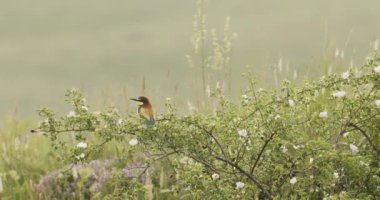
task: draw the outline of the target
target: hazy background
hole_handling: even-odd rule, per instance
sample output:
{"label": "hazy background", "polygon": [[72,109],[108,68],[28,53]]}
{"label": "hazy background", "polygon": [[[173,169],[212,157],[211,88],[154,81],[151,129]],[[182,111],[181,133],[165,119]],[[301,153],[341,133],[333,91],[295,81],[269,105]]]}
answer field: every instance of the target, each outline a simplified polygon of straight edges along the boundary
{"label": "hazy background", "polygon": [[[164,0],[154,1],[128,0],[93,0],[89,1],[67,0],[18,0],[16,1],[0,1],[0,118],[11,115],[21,118],[36,118],[36,109],[45,106],[60,110],[66,109],[63,100],[65,90],[74,87],[84,91],[91,105],[98,106],[115,104],[122,109],[131,108],[127,99],[141,94],[142,80],[145,75],[147,93],[159,108],[168,96],[177,99],[179,106],[186,107],[187,100],[196,101],[200,80],[199,72],[189,68],[184,55],[191,52],[192,19],[196,10],[195,1]],[[370,43],[380,37],[380,0],[316,0],[312,1],[304,0],[281,1],[267,0],[211,0],[206,4],[207,26],[222,31],[226,16],[231,16],[231,30],[239,34],[233,45],[233,92],[237,95],[244,84],[240,74],[246,70],[246,66],[257,74],[263,86],[273,86],[273,65],[281,58],[293,69],[298,70],[299,80],[305,77],[317,77],[324,73],[327,65],[330,65],[336,48],[344,49],[344,61],[334,61],[338,66],[360,65],[370,50]],[[345,70],[340,67],[336,71]]]}

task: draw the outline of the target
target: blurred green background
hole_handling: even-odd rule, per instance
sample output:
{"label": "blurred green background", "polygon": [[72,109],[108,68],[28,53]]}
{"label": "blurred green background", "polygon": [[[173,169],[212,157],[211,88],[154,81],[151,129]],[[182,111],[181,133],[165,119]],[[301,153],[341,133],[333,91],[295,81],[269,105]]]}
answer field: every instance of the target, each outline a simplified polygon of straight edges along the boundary
{"label": "blurred green background", "polygon": [[[145,76],[146,93],[158,107],[162,106],[167,96],[177,99],[179,106],[186,107],[187,100],[195,101],[200,81],[199,71],[189,68],[184,55],[192,51],[191,41],[193,16],[196,11],[195,1],[162,0],[158,1],[124,0],[61,1],[55,0],[19,0],[15,1],[0,1],[0,118],[12,115],[21,118],[36,118],[35,109],[46,106],[62,111],[66,109],[63,102],[63,97],[66,89],[77,88],[84,91],[89,100],[90,105],[99,106],[115,104],[124,110],[135,107],[129,105],[128,98],[138,96],[142,93],[142,81]],[[332,65],[335,71],[342,71],[350,65],[360,65],[371,50],[370,43],[380,38],[379,13],[380,1],[376,0],[294,0],[290,1],[230,0],[209,0],[205,7],[208,28],[223,29],[226,16],[231,16],[231,30],[239,34],[233,45],[233,91],[235,95],[245,86],[240,74],[250,68],[257,76],[263,86],[273,86],[273,65],[281,58],[293,69],[297,69],[300,79],[317,77],[326,72],[327,65]],[[344,59],[338,62],[333,60],[336,47],[344,52]]]}

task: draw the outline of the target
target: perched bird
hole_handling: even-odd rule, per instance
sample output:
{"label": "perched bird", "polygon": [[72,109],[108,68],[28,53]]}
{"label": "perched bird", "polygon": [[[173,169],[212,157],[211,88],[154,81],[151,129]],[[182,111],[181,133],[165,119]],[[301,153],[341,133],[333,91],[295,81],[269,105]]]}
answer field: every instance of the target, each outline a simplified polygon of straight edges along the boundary
{"label": "perched bird", "polygon": [[154,115],[155,115],[153,106],[151,104],[148,98],[143,96],[141,96],[137,98],[138,99],[134,98],[130,99],[130,100],[138,102],[139,106],[138,107],[138,113],[143,120],[144,118],[144,123],[148,126],[153,126],[155,123],[155,119]]}

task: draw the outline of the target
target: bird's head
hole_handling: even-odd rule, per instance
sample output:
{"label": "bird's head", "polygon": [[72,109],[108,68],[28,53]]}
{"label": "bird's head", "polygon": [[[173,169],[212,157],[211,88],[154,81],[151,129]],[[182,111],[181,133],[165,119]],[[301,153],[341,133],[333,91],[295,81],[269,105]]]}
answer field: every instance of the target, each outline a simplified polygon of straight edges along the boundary
{"label": "bird's head", "polygon": [[143,96],[139,96],[141,97],[136,98],[138,99],[134,98],[130,99],[130,100],[138,102],[140,105],[149,105],[150,103],[148,98]]}

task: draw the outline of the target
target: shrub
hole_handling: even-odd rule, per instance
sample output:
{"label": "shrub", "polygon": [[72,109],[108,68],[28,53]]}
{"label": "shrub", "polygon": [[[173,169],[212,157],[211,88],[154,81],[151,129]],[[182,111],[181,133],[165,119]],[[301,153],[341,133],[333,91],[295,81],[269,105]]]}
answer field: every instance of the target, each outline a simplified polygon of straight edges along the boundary
{"label": "shrub", "polygon": [[[285,80],[280,90],[267,90],[257,89],[255,81],[249,73],[245,74],[249,82],[249,87],[242,96],[239,104],[232,103],[217,89],[212,96],[219,102],[214,114],[205,114],[199,113],[186,116],[177,116],[172,99],[167,102],[167,112],[159,117],[154,127],[146,127],[136,115],[123,116],[114,108],[109,108],[102,112],[90,112],[82,94],[74,89],[67,92],[67,101],[73,108],[69,115],[60,117],[50,110],[45,108],[38,111],[43,120],[39,128],[52,142],[62,161],[68,164],[85,163],[101,157],[101,153],[108,144],[119,145],[123,150],[111,159],[116,159],[127,165],[138,162],[139,176],[131,179],[121,175],[123,168],[119,166],[119,174],[112,184],[108,184],[108,197],[114,195],[119,196],[125,192],[147,198],[168,194],[168,198],[205,199],[257,198],[262,199],[329,199],[350,198],[371,199],[380,196],[380,170],[379,166],[380,150],[379,120],[380,110],[379,94],[380,80],[380,55],[373,55],[356,74],[352,69],[342,75],[331,75],[314,82],[306,82],[301,88]],[[104,196],[93,191],[93,195]],[[141,182],[146,183],[143,190]],[[140,191],[145,190],[145,197]]]}

